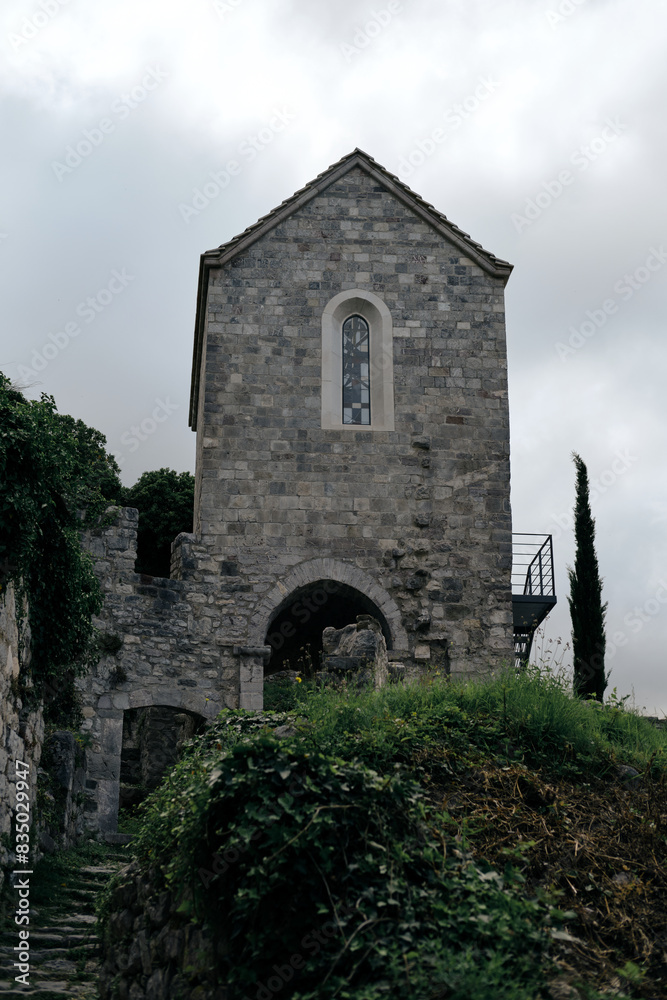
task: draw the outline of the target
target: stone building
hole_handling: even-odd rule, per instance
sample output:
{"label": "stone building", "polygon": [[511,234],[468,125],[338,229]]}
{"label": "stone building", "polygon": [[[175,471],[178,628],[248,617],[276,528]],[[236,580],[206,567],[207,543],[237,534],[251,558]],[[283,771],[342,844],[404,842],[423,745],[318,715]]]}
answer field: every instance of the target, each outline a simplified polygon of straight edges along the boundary
{"label": "stone building", "polygon": [[[288,650],[314,640],[322,624],[346,624],[353,613],[373,613],[382,623],[389,650],[411,663],[445,662],[453,674],[482,672],[512,655],[510,483],[504,288],[512,267],[489,253],[361,151],[355,150],[233,241],[203,255],[200,270],[190,422],[197,435],[195,534],[207,553],[194,578],[209,579],[231,574],[251,583],[258,602],[248,622],[247,645],[273,648],[269,668]],[[308,608],[327,581],[339,585],[319,611]]]}
{"label": "stone building", "polygon": [[108,654],[82,685],[87,728],[94,737],[87,756],[90,825],[104,831],[115,828],[124,729],[127,743],[137,709],[166,706],[200,719],[210,719],[223,707],[262,708],[263,674],[305,661],[318,663],[324,627],[340,629],[366,614],[380,622],[393,675],[412,676],[426,669],[458,676],[482,674],[514,657],[511,581],[512,552],[504,288],[512,266],[488,252],[366,154],[356,149],[235,239],[202,255],[197,303],[190,418],[197,435],[194,531],[175,540],[170,581],[135,575],[136,511],[120,511],[116,524],[88,538],[107,595],[100,628],[112,638]]}

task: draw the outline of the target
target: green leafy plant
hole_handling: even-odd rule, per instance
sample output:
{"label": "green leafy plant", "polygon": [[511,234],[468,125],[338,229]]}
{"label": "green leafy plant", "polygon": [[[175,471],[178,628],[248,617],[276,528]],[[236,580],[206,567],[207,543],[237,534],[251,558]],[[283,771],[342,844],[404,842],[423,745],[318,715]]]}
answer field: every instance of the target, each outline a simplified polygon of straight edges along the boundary
{"label": "green leafy plant", "polygon": [[[568,927],[580,898],[565,894],[572,878],[590,907],[602,894],[612,908],[615,895],[600,864],[593,875],[561,868],[562,848],[577,828],[576,796],[587,803],[594,794],[622,802],[613,776],[618,760],[635,764],[649,789],[655,784],[656,816],[664,799],[661,783],[667,770],[667,735],[633,713],[575,698],[564,676],[534,667],[518,675],[513,669],[490,680],[457,685],[437,679],[426,685],[389,686],[377,691],[338,691],[298,686],[304,698],[288,712],[227,711],[185,748],[183,758],[142,807],[133,847],[156,892],[169,888],[184,920],[206,926],[216,946],[218,982],[228,984],[230,1000],[266,995],[267,982],[282,969],[281,995],[295,999],[379,1000],[383,997],[526,1000],[542,994],[552,963],[582,932]],[[553,846],[556,867],[544,870],[539,859],[547,841]],[[660,832],[642,819],[647,844],[659,845]],[[616,965],[642,958],[619,950]],[[584,996],[600,996],[592,987],[576,984]],[[634,990],[632,966],[626,966],[629,993]],[[611,821],[634,822],[631,810]],[[480,844],[495,845],[492,856],[480,851]],[[579,824],[591,837],[588,813]],[[545,780],[553,781],[557,794],[550,798]],[[107,921],[112,885],[102,911]],[[573,802],[562,797],[567,786]]]}
{"label": "green leafy plant", "polygon": [[220,980],[228,983],[231,998],[251,994],[297,954],[298,975],[292,975],[283,995],[303,997],[419,997],[428,984],[448,990],[447,997],[530,997],[539,979],[539,967],[549,947],[551,929],[560,926],[561,918],[548,903],[523,898],[511,881],[475,865],[454,840],[448,844],[436,828],[419,785],[397,770],[385,777],[360,763],[311,752],[256,726],[252,737],[237,732],[226,751],[187,757],[149,803],[134,847],[138,857],[163,875],[165,885],[181,895],[180,913],[207,922],[220,946]]}
{"label": "green leafy plant", "polygon": [[99,632],[96,638],[97,647],[102,655],[116,655],[122,647],[123,643],[122,637],[113,633],[105,633]]}
{"label": "green leafy plant", "polygon": [[[104,435],[69,416],[58,414],[53,398],[44,394],[38,402],[28,400],[0,373],[0,587],[4,593],[10,580],[14,584],[21,637],[21,696],[26,710],[44,700],[46,719],[63,724],[76,721],[79,715],[73,678],[84,671],[96,656],[92,618],[101,609],[101,595],[90,556],[82,551],[79,538],[81,529],[98,521],[108,504],[118,498],[122,490],[115,461],[104,449]],[[30,634],[30,657],[24,656]]]}

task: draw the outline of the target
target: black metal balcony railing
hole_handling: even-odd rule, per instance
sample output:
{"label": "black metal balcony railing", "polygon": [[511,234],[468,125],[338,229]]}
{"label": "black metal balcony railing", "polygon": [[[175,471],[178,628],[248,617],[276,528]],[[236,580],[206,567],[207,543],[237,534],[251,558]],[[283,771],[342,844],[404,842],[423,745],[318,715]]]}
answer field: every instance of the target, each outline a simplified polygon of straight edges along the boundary
{"label": "black metal balcony railing", "polygon": [[535,631],[557,602],[555,591],[552,535],[523,533],[512,533],[512,594],[515,658],[516,665],[521,666],[528,662]]}

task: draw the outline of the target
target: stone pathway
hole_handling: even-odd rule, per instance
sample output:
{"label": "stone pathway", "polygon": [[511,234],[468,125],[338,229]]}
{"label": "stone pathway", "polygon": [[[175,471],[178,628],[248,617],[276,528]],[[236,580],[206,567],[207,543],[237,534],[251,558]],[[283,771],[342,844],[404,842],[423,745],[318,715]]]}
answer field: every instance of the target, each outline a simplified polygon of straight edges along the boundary
{"label": "stone pathway", "polygon": [[68,881],[51,904],[31,910],[30,931],[30,986],[15,982],[14,977],[19,972],[12,967],[17,955],[13,949],[18,944],[17,925],[5,925],[0,936],[0,996],[8,998],[35,997],[47,1000],[98,1000],[97,982],[99,946],[95,925],[95,898],[112,875],[131,860],[127,853],[116,847],[109,847],[108,854],[102,863],[82,866]]}

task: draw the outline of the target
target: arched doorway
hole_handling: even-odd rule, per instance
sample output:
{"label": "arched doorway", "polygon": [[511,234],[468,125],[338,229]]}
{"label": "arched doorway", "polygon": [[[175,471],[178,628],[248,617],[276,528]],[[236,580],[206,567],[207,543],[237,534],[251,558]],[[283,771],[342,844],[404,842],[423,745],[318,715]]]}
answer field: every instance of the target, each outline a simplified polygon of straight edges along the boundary
{"label": "arched doorway", "polygon": [[392,649],[392,635],[384,615],[373,601],[363,593],[347,584],[331,579],[320,579],[297,588],[279,604],[271,617],[264,642],[271,648],[271,657],[265,669],[265,676],[283,669],[298,669],[307,674],[319,668],[322,645],[322,632],[327,627],[341,628],[355,622],[358,615],[371,615],[378,621],[382,629],[388,649]]}
{"label": "arched doorway", "polygon": [[123,716],[122,746],[121,750],[119,810],[131,810],[145,798],[147,794],[159,785],[164,775],[178,760],[183,743],[204,730],[206,723],[204,717],[195,712],[169,706],[157,705],[124,710]]}

